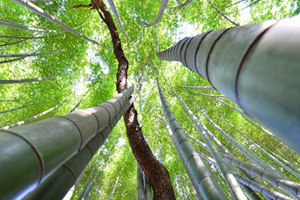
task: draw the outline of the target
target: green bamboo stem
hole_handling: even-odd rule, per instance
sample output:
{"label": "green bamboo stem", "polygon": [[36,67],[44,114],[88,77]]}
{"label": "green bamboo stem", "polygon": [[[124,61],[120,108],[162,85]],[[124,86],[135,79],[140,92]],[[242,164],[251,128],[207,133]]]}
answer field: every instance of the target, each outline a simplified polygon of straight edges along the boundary
{"label": "green bamboo stem", "polygon": [[[23,56],[25,57],[22,57],[14,59],[0,61],[0,64],[2,64],[16,61],[21,60],[26,58],[28,56]],[[35,53],[39,51],[40,50],[37,50],[32,53]]]}
{"label": "green bamboo stem", "polygon": [[293,175],[298,179],[300,179],[300,175],[295,171],[289,167],[287,166],[279,160],[264,149],[254,142],[249,138],[239,131],[229,120],[225,118],[230,125],[240,134],[247,140],[251,143],[257,148],[266,154],[269,158],[273,160],[283,168],[289,172],[289,173]]}
{"label": "green bamboo stem", "polygon": [[62,31],[52,30],[42,29],[30,27],[26,26],[27,25],[20,24],[6,20],[0,19],[0,25],[3,26],[17,29],[30,31],[41,32],[47,32],[45,33],[49,32],[52,33],[50,32],[58,33]]}
{"label": "green bamboo stem", "polygon": [[102,148],[94,165],[88,177],[80,194],[78,198],[79,199],[81,199],[86,192],[87,189],[93,177],[97,167],[100,159],[103,153],[104,148],[106,141],[107,140],[105,140],[102,146]]}
{"label": "green bamboo stem", "polygon": [[123,24],[121,21],[120,17],[118,13],[115,5],[113,0],[108,0],[108,3],[116,20],[118,24],[126,39],[130,42],[131,42],[128,36],[125,31]]}
{"label": "green bamboo stem", "polygon": [[269,198],[279,200],[293,200],[293,199],[284,195],[280,193],[270,189],[263,185],[261,185],[253,181],[238,174],[234,174],[237,180],[246,185],[257,191],[262,193],[263,195],[268,197]]}
{"label": "green bamboo stem", "polygon": [[[107,155],[102,165],[97,169],[97,173],[96,174],[89,185],[88,186],[86,190],[86,191],[81,198],[78,198],[78,200],[85,199],[89,199],[90,196],[92,191],[95,186],[95,185],[103,170],[106,165],[106,163],[108,160],[113,150],[115,145],[118,140],[118,138],[117,138],[114,143]],[[139,94],[139,92],[133,96],[130,100],[130,101],[125,104],[124,105],[121,111],[123,112],[121,113],[119,112],[116,119],[115,117],[113,120],[114,120],[114,125],[115,125],[128,109],[130,106],[132,104]]]}
{"label": "green bamboo stem", "polygon": [[181,153],[188,164],[188,166],[192,173],[200,191],[204,198],[205,199],[211,199],[209,200],[218,199],[228,199],[224,193],[221,188],[217,183],[215,178],[214,178],[197,153],[193,147],[187,139],[182,129],[176,119],[165,98],[161,89],[157,75],[156,80],[157,78],[157,85],[161,101],[168,119],[171,128],[174,136],[181,152]]}
{"label": "green bamboo stem", "polygon": [[0,84],[15,84],[19,83],[36,82],[46,80],[53,78],[65,73],[70,69],[68,68],[63,71],[57,74],[46,77],[37,78],[25,79],[0,79]]}
{"label": "green bamboo stem", "polygon": [[22,36],[6,35],[0,35],[0,38],[5,38],[20,39],[40,39],[44,38],[57,37],[60,35],[58,34],[59,35],[47,36],[35,36],[37,37],[33,36]]}
{"label": "green bamboo stem", "polygon": [[0,54],[0,57],[5,57],[3,58],[8,57],[28,57],[33,56],[46,55],[58,52],[62,49],[59,49],[57,50],[47,52],[39,53],[29,53],[25,54],[27,53],[21,54]]}
{"label": "green bamboo stem", "polygon": [[115,183],[110,197],[109,200],[112,200],[113,198],[114,193],[119,179],[121,175],[123,168],[122,168],[117,178]]}
{"label": "green bamboo stem", "polygon": [[186,88],[194,89],[201,90],[209,90],[216,91],[216,89],[211,86],[190,86],[180,85],[181,87]]}
{"label": "green bamboo stem", "polygon": [[229,18],[215,6],[208,0],[207,0],[212,7],[220,14],[228,21],[234,25],[237,26],[238,26],[240,25]]}
{"label": "green bamboo stem", "polygon": [[[209,135],[217,145],[222,151],[225,154],[229,154],[227,155],[233,156],[233,154],[224,147],[220,141],[218,141],[218,140],[207,128],[207,132]],[[257,178],[253,176],[253,175],[246,171],[242,172],[248,177],[251,177],[251,180],[255,181],[257,183],[262,185],[263,183]],[[203,145],[203,143],[201,143],[201,142],[194,139],[192,139],[196,142],[201,146],[207,150],[208,151],[209,151],[208,147]],[[195,126],[194,124],[188,116],[186,114],[186,116],[193,126]],[[188,93],[186,94],[188,94],[190,98],[192,98]],[[276,185],[275,188],[279,189]],[[194,137],[190,137],[191,135],[188,136],[191,138],[193,138]],[[231,171],[232,169],[235,173],[235,169],[234,171],[231,167]],[[193,101],[194,103],[196,102],[194,101]],[[266,197],[267,199],[269,198],[267,197]],[[198,106],[197,103],[196,105]]]}
{"label": "green bamboo stem", "polygon": [[87,94],[90,90],[89,88],[85,93],[77,104],[71,109],[69,113],[73,112],[80,104],[83,100]]}
{"label": "green bamboo stem", "polygon": [[37,105],[44,102],[49,100],[55,97],[55,95],[49,98],[32,104],[30,104],[16,108],[8,110],[2,111],[0,111],[0,115],[3,114],[19,110],[25,108],[32,106]]}
{"label": "green bamboo stem", "polygon": [[[197,107],[200,111],[209,121],[221,134],[225,137],[237,148],[250,160],[252,161],[261,168],[267,171],[274,172],[275,169],[272,169],[261,161],[260,159],[256,158],[254,154],[250,152],[250,149],[248,150],[240,144],[234,139],[230,136],[224,131],[215,123],[211,120],[201,108],[194,102]],[[276,186],[278,185],[273,185],[276,189],[282,193],[284,193]]]}
{"label": "green bamboo stem", "polygon": [[182,194],[180,196],[182,197],[183,195],[184,199],[187,199],[186,193],[185,192],[180,181],[181,180],[176,179],[178,180],[176,181],[179,186],[180,189]]}
{"label": "green bamboo stem", "polygon": [[161,109],[163,118],[163,123],[167,129],[167,131],[176,150],[176,152],[177,152],[181,162],[182,163],[192,185],[197,199],[202,200],[203,198],[200,191],[198,186],[189,168],[187,163],[183,157],[178,146],[173,133],[168,122],[166,120],[164,116],[164,112],[163,109]]}
{"label": "green bamboo stem", "polygon": [[222,154],[223,158],[236,166],[253,174],[269,182],[274,185],[276,185],[284,189],[290,193],[292,196],[292,193],[296,193],[294,194],[300,195],[300,184],[298,183],[296,183],[288,179],[282,177],[274,173],[258,168],[255,166],[247,163],[228,155]]}
{"label": "green bamboo stem", "polygon": [[[288,200],[292,200],[291,198],[284,195],[280,193],[275,191],[268,188],[264,185],[253,180],[246,178],[235,172],[232,172],[236,179],[241,183],[259,192],[263,195],[268,199],[275,199]],[[218,167],[216,162],[213,158],[209,157],[204,154],[200,152],[198,152],[198,154],[205,158],[209,162],[213,165],[217,167]],[[267,192],[263,190],[265,190],[266,188]]]}
{"label": "green bamboo stem", "polygon": [[[53,173],[32,192],[25,197],[24,200],[45,199],[43,200],[62,199],[68,191],[76,182],[78,178],[99,148],[104,144],[106,139],[109,135],[117,123],[136,98],[136,94],[132,99],[127,101],[122,108],[110,123],[103,130],[90,140],[82,150],[77,154],[71,158],[64,164]],[[101,156],[100,152],[99,158]]]}
{"label": "green bamboo stem", "polygon": [[300,153],[300,92],[300,78],[296,75],[300,74],[299,62],[300,42],[298,38],[300,31],[299,16],[278,21],[267,21],[255,24],[211,31],[200,34],[192,38],[185,38],[180,41],[163,52],[158,52],[157,55],[160,59],[172,61],[180,61],[185,66],[209,81],[211,85],[221,92],[229,99],[236,104],[250,117],[272,131],[291,147],[296,151]]}
{"label": "green bamboo stem", "polygon": [[219,95],[207,94],[203,93],[199,91],[197,92],[205,96],[214,97],[226,97],[223,95]]}
{"label": "green bamboo stem", "polygon": [[241,200],[243,199],[247,199],[241,188],[230,171],[228,167],[226,162],[224,162],[224,161],[216,148],[207,134],[207,130],[208,130],[202,123],[194,114],[184,101],[184,100],[180,98],[168,83],[166,82],[169,87],[173,93],[177,98],[189,114],[192,119],[193,119],[195,126],[196,129],[199,134],[205,142],[209,150],[213,156],[217,163],[217,164],[221,171],[233,195],[235,199]]}
{"label": "green bamboo stem", "polygon": [[[61,117],[55,116],[39,122],[0,131],[0,163],[2,163],[0,169],[0,199],[13,199],[24,195],[31,191],[36,187],[60,166],[68,160],[86,145],[90,139],[94,137],[98,132],[104,129],[118,112],[135,89],[134,85],[123,92],[117,95],[113,98],[97,106],[83,110],[79,110]],[[11,153],[7,154],[8,150]]]}
{"label": "green bamboo stem", "polygon": [[153,197],[151,188],[151,184],[148,177],[146,175],[145,178],[145,192],[146,200],[153,200]]}
{"label": "green bamboo stem", "polygon": [[137,200],[145,200],[145,196],[144,183],[144,178],[143,173],[144,173],[142,169],[138,163],[137,164]]}
{"label": "green bamboo stem", "polygon": [[43,116],[57,108],[62,105],[70,98],[72,94],[65,99],[65,100],[51,108],[45,111],[34,116],[21,121],[15,123],[10,125],[6,126],[0,128],[0,132],[2,130],[10,129],[14,127],[16,127],[27,124]]}
{"label": "green bamboo stem", "polygon": [[30,2],[26,0],[12,0],[15,2],[25,7],[39,15],[45,18],[59,26],[64,29],[86,40],[93,43],[105,48],[110,49],[112,48],[110,48],[105,46],[87,37],[73,29],[57,19],[53,16],[49,14],[39,7]]}
{"label": "green bamboo stem", "polygon": [[25,41],[29,39],[23,39],[18,41],[12,42],[7,42],[4,44],[0,45],[0,47],[3,46],[1,47],[6,46],[17,44]]}
{"label": "green bamboo stem", "polygon": [[162,2],[159,10],[155,20],[154,22],[149,24],[147,23],[143,23],[144,25],[150,27],[148,26],[153,26],[157,24],[162,16],[164,12],[164,11],[166,8],[169,1],[170,0],[162,0]]}

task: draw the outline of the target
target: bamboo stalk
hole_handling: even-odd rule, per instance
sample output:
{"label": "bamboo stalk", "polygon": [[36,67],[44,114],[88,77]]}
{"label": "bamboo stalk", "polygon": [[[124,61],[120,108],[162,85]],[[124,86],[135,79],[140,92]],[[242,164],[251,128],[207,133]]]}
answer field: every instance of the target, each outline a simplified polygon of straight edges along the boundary
{"label": "bamboo stalk", "polygon": [[35,188],[48,176],[76,153],[82,149],[97,133],[105,128],[121,108],[137,86],[132,86],[123,92],[117,95],[113,98],[97,106],[83,110],[79,110],[61,117],[54,117],[38,122],[22,126],[0,131],[1,138],[0,143],[0,177],[0,199],[13,199],[24,195],[31,191]]}
{"label": "bamboo stalk", "polygon": [[181,152],[181,153],[188,164],[188,166],[192,173],[200,191],[205,199],[224,199],[222,200],[228,199],[222,190],[221,187],[217,184],[216,180],[212,175],[201,159],[198,155],[193,147],[187,139],[184,133],[176,119],[165,98],[162,92],[159,82],[157,73],[157,85],[161,101],[168,119],[171,128],[174,136]]}
{"label": "bamboo stalk", "polygon": [[217,163],[217,165],[220,169],[235,199],[247,199],[243,192],[241,188],[230,171],[227,165],[223,160],[221,156],[214,145],[213,144],[207,134],[207,129],[194,114],[184,101],[184,100],[180,98],[168,83],[166,82],[169,87],[173,93],[177,98],[189,114],[190,116],[194,121],[195,127],[200,136],[202,137],[206,144],[209,150],[213,156]]}
{"label": "bamboo stalk", "polygon": [[257,121],[261,124],[275,133],[291,147],[300,153],[300,111],[300,80],[298,76],[300,73],[299,62],[300,42],[299,37],[300,31],[299,16],[288,19],[284,19],[279,21],[270,21],[227,29],[216,30],[200,34],[192,38],[185,38],[163,52],[158,52],[157,55],[160,59],[172,61],[180,61],[182,64],[209,81],[211,85],[221,92],[233,102],[237,104],[246,114]]}

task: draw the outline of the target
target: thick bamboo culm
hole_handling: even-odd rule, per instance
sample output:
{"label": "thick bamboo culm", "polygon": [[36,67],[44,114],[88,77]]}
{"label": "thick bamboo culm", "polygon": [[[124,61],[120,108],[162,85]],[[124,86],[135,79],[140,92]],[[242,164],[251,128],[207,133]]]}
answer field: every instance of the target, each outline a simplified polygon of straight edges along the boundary
{"label": "thick bamboo culm", "polygon": [[59,167],[84,147],[89,141],[93,137],[100,131],[104,129],[113,119],[133,92],[136,86],[136,84],[106,102],[88,109],[80,110],[68,114],[64,116],[58,116],[49,118],[45,120],[30,124],[0,131],[0,186],[0,199],[14,199],[25,195],[34,189],[52,173]]}
{"label": "thick bamboo culm", "polygon": [[111,122],[103,130],[90,140],[82,150],[71,158],[53,173],[32,192],[26,196],[23,200],[30,200],[41,199],[45,200],[62,199],[74,184],[87,165],[98,150],[102,145],[115,126],[136,98],[137,94],[125,103],[121,109]]}
{"label": "thick bamboo culm", "polygon": [[300,80],[299,76],[300,72],[300,37],[300,15],[289,19],[285,19],[278,21],[267,21],[260,23],[226,29],[216,30],[203,33],[191,38],[185,38],[163,52],[158,52],[157,56],[161,59],[172,61],[179,61],[192,71],[198,74],[209,81],[211,85],[221,92],[233,102],[237,104],[246,114],[275,133],[291,147],[300,153]]}

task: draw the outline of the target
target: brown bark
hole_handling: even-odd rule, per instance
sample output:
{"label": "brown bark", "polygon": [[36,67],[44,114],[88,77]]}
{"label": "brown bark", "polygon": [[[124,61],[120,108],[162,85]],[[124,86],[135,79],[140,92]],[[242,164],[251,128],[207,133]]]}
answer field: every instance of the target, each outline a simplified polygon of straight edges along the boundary
{"label": "brown bark", "polygon": [[[133,104],[127,111],[124,115],[124,119],[128,138],[134,155],[145,173],[149,177],[152,187],[153,187],[154,197],[155,200],[171,200],[175,199],[175,197],[170,178],[168,170],[156,159],[151,150],[149,146],[146,142],[143,135],[142,130],[137,119],[137,112]],[[103,16],[99,11],[99,15],[106,24],[110,32],[112,39],[114,50],[115,55],[118,61],[117,84],[117,88],[118,93],[122,92],[123,90],[127,89],[127,73],[129,66],[128,60],[126,58],[122,49],[121,41],[118,34],[117,30],[111,15],[104,3],[100,0],[100,8],[103,14]]]}

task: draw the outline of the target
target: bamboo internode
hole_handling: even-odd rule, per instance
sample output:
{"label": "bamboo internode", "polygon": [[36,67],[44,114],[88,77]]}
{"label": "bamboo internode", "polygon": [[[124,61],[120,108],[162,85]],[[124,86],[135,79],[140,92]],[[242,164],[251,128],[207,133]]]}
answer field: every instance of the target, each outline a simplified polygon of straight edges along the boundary
{"label": "bamboo internode", "polygon": [[92,158],[98,150],[103,144],[105,140],[111,132],[112,130],[123,115],[128,109],[135,99],[136,99],[137,95],[134,95],[134,97],[126,102],[118,113],[110,123],[104,129],[88,142],[84,148],[77,154],[71,158],[53,173],[42,183],[31,193],[26,196],[23,200],[45,199],[43,200],[62,199],[69,190],[75,183],[78,178]]}
{"label": "bamboo internode", "polygon": [[300,78],[299,80],[300,69],[299,65],[300,61],[300,38],[299,40],[300,29],[299,16],[288,19],[284,19],[280,21],[267,21],[260,23],[226,29],[216,30],[203,33],[191,38],[185,38],[163,52],[158,52],[157,56],[161,59],[172,61],[179,61],[192,71],[198,74],[209,81],[214,88],[221,92],[233,102],[237,104],[245,113],[280,136],[289,146],[293,148],[299,153],[300,149],[299,143],[300,141]]}
{"label": "bamboo internode", "polygon": [[0,130],[0,164],[0,199],[13,199],[24,196],[35,188],[52,173],[59,167],[85,146],[98,132],[102,130],[110,123],[133,92],[136,86],[134,85],[106,102],[88,109],[76,111],[67,115],[58,117],[52,117],[42,121],[5,130]]}
{"label": "bamboo internode", "polygon": [[200,157],[195,150],[186,137],[181,127],[176,119],[165,98],[162,91],[159,82],[157,75],[157,85],[160,98],[162,104],[172,131],[176,142],[182,155],[188,166],[202,195],[204,199],[224,199],[222,200],[228,199],[218,184],[216,180],[212,175],[209,170],[206,166],[202,161]]}

